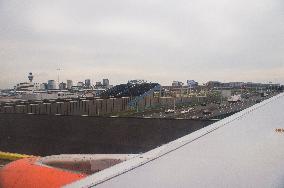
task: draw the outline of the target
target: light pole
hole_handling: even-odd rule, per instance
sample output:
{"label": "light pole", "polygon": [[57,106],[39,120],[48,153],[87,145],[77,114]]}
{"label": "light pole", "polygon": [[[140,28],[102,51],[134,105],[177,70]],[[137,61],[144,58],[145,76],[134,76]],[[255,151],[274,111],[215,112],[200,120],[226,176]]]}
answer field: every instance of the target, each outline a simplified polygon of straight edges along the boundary
{"label": "light pole", "polygon": [[176,104],[176,98],[174,96],[174,112],[175,114]]}
{"label": "light pole", "polygon": [[58,72],[58,76],[57,74],[58,78],[57,82],[58,80],[58,88],[60,84],[59,76],[60,72],[62,69],[58,68],[56,69]]}

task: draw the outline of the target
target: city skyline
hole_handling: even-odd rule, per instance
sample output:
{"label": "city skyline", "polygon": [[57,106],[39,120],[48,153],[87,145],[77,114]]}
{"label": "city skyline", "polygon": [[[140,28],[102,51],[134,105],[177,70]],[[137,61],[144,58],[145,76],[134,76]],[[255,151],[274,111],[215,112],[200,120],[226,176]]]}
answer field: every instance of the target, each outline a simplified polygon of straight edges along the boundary
{"label": "city skyline", "polygon": [[[87,77],[80,80],[75,80],[69,77],[66,79],[62,79],[58,80],[58,76],[57,74],[57,79],[49,78],[46,80],[38,80],[34,78],[36,78],[32,72],[28,73],[30,74],[26,74],[26,78],[18,82],[13,85],[3,88],[0,87],[0,89],[10,89],[14,88],[17,84],[22,83],[30,83],[46,84],[50,81],[54,81],[56,85],[56,87],[63,83],[67,84],[69,80],[70,81],[71,81],[73,86],[77,86],[80,83],[86,84],[84,83],[88,80],[89,80],[91,86],[95,86],[98,83],[104,84],[103,83],[104,80],[108,80],[108,81],[111,85],[117,85],[126,83],[132,80],[142,80],[149,83],[161,83],[159,82],[154,82],[150,80],[142,79],[128,79],[127,81],[119,83],[113,84],[112,80],[106,77],[102,78],[95,79],[91,79]],[[181,84],[185,86],[188,85],[187,81],[193,81],[197,83],[199,85],[204,85],[210,82],[229,83],[251,83],[270,84],[277,84],[284,85],[281,83],[269,81],[261,82],[255,82],[250,80],[246,81],[240,80],[233,80],[229,81],[223,80],[205,80],[204,82],[200,82],[199,80],[190,79],[184,80],[179,80],[175,79],[170,81],[165,84],[161,84],[161,85],[168,86],[172,85],[173,83],[177,83]],[[33,78],[31,81],[29,77],[32,73]]]}
{"label": "city skyline", "polygon": [[[34,76],[32,72],[31,72],[26,76],[27,80],[19,82],[12,87],[8,88],[0,88],[1,89],[11,89],[18,86],[15,85],[28,84],[41,84],[37,86],[39,87],[42,84],[46,84],[46,86],[49,85],[49,82],[53,82],[54,86],[54,88],[58,87],[59,88],[64,86],[61,84],[65,84],[64,88],[68,86],[70,90],[72,86],[93,86],[91,87],[96,86],[105,85],[109,86],[109,85],[113,86],[108,78],[102,78],[99,80],[93,80],[89,78],[85,78],[81,80],[72,80],[74,79],[60,80],[50,79],[43,81],[40,82],[36,80],[34,80]],[[223,82],[219,80],[208,80],[205,82],[201,83],[195,80],[185,80],[187,81],[181,80],[174,80],[164,85],[165,86],[182,86],[199,85],[199,86],[211,84],[213,83],[218,84],[244,84],[244,85],[252,83],[253,84],[271,84],[275,85],[279,84],[281,87],[282,83],[266,82],[262,82],[242,81],[235,80],[233,81]],[[136,79],[134,80],[128,80],[127,82],[135,81],[136,80],[149,83],[155,83],[147,80]],[[117,83],[119,84],[114,84],[116,85],[123,84],[125,83]],[[59,79],[59,74],[58,77],[57,79]]]}
{"label": "city skyline", "polygon": [[182,0],[173,2],[167,1],[132,1],[126,0],[118,1],[91,1],[87,0],[82,2],[74,1],[38,1],[28,0],[19,2],[5,0],[0,3],[0,22],[2,26],[0,30],[0,88],[11,88],[16,84],[27,80],[26,76],[27,72],[34,72],[36,82],[45,82],[50,79],[57,80],[58,71],[56,69],[60,68],[60,81],[70,79],[76,82],[89,78],[94,81],[108,78],[113,85],[126,82],[133,79],[143,79],[168,85],[174,80],[184,81],[191,79],[204,83],[211,80],[217,80],[223,82],[237,81],[269,83],[270,82],[284,84],[284,57],[283,52],[284,46],[283,1],[279,0],[249,1],[240,0],[196,1],[186,1]]}

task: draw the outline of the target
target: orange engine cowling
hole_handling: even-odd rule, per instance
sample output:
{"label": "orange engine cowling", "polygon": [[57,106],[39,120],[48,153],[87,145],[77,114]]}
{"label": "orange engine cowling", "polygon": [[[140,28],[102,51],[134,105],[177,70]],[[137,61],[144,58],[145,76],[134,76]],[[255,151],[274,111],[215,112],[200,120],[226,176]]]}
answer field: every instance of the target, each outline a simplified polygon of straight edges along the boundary
{"label": "orange engine cowling", "polygon": [[0,188],[26,188],[24,187],[32,188],[57,188],[83,178],[88,175],[81,173],[76,173],[59,169],[46,166],[35,163],[40,158],[36,157],[31,158],[26,158],[15,161],[10,163],[3,167],[0,171]]}

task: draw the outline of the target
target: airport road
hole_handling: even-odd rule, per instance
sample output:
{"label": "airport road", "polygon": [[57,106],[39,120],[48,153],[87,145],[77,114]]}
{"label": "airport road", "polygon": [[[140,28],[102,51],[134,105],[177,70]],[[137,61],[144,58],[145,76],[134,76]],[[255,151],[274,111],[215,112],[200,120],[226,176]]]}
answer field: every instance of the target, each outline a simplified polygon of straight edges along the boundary
{"label": "airport road", "polygon": [[222,118],[245,109],[272,96],[273,95],[271,95],[267,97],[262,97],[259,95],[254,95],[237,102],[229,103],[228,101],[224,101],[221,103],[209,103],[204,106],[200,105],[194,106],[180,107],[176,107],[176,108],[175,112],[165,112],[169,109],[161,109],[160,111],[150,112],[146,112],[138,115],[138,117],[151,118],[167,118],[188,119],[222,119]]}

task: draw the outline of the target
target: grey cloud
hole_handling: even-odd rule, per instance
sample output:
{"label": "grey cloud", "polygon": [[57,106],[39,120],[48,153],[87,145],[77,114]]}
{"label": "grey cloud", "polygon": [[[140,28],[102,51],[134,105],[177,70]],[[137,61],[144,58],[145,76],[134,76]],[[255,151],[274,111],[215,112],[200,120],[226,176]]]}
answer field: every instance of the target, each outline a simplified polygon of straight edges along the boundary
{"label": "grey cloud", "polygon": [[[61,66],[64,70],[62,78],[72,78],[79,80],[90,76],[99,80],[101,76],[108,77],[115,83],[123,82],[138,77],[167,84],[172,80],[195,79],[202,82],[210,79],[254,81],[271,81],[284,82],[284,74],[280,74],[284,69],[283,61],[284,37],[284,8],[282,0],[219,0],[215,1],[207,0],[202,1],[194,0],[189,1],[185,0],[174,1],[150,0],[145,1],[131,0],[80,1],[70,0],[51,1],[29,0],[20,1],[12,0],[1,0],[0,5],[0,54],[1,76],[0,87],[10,87],[18,81],[25,79],[27,71],[41,72],[38,78],[41,82],[50,79],[55,79],[55,69]],[[14,72],[14,76],[6,76],[8,72]],[[227,74],[228,70],[233,74]]]}

